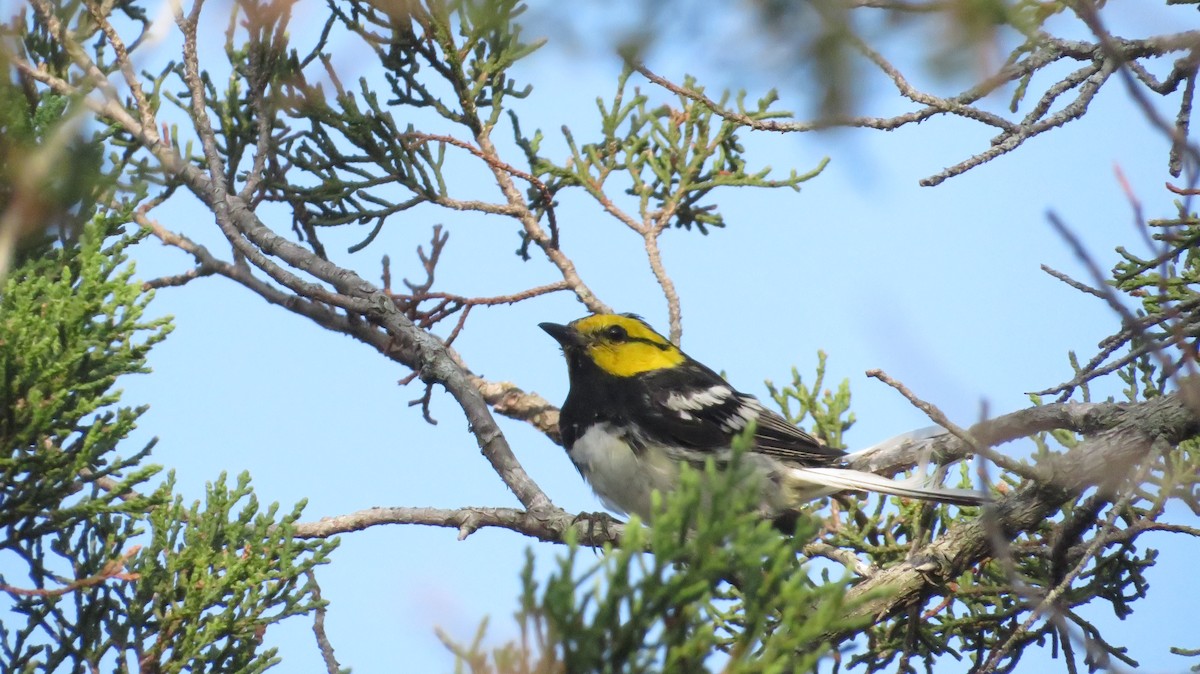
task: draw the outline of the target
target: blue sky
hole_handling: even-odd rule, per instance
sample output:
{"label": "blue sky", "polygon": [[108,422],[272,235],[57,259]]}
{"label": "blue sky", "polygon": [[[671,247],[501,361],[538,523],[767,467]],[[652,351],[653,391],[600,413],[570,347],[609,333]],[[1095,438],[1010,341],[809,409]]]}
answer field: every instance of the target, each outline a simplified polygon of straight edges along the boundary
{"label": "blue sky", "polygon": [[[787,136],[747,134],[751,164],[806,171],[828,155],[830,167],[799,192],[728,191],[717,196],[729,226],[708,236],[675,230],[663,236],[664,259],[683,301],[685,351],[726,374],[742,390],[765,396],[764,379],[786,382],[792,365],[811,374],[819,348],[830,352],[830,382],[849,378],[859,422],[845,438],[853,449],[930,423],[923,414],[863,371],[880,367],[964,425],[977,420],[984,403],[994,415],[1028,405],[1026,393],[1069,379],[1068,349],[1089,357],[1098,340],[1115,331],[1118,321],[1101,302],[1081,295],[1038,270],[1042,263],[1086,279],[1080,264],[1047,223],[1047,211],[1059,213],[1107,269],[1115,259],[1114,246],[1139,242],[1129,205],[1113,174],[1119,165],[1152,216],[1169,215],[1165,147],[1113,80],[1084,119],[1031,141],[1017,151],[934,188],[918,187],[918,180],[985,148],[991,133],[967,122],[941,118],[893,132],[847,131]],[[348,338],[324,331],[216,277],[159,292],[151,311],[175,316],[176,330],[149,358],[154,373],[122,380],[127,404],[151,403],[129,448],[159,437],[153,460],[176,471],[180,493],[195,499],[220,472],[251,471],[260,500],[289,504],[307,497],[306,521],[374,506],[513,506],[517,503],[482,459],[454,402],[438,390],[433,399],[434,428],[407,404],[421,389],[395,385],[408,372]],[[341,663],[358,671],[451,671],[453,659],[434,637],[434,625],[465,641],[486,615],[495,641],[510,637],[524,550],[532,545],[544,572],[558,551],[511,533],[486,529],[459,543],[453,530],[391,525],[344,537],[331,565],[318,570],[325,597],[332,602],[326,626]],[[418,208],[390,220],[377,241],[355,256],[344,253],[366,230],[325,234],[333,258],[377,280],[380,256],[390,254],[394,278],[421,278],[414,249],[428,241],[431,225],[443,223],[451,235],[435,287],[466,295],[493,295],[555,281],[555,270],[541,259],[521,263],[512,221]],[[473,370],[493,380],[511,380],[558,403],[566,395],[566,372],[556,345],[536,327],[539,321],[566,322],[585,310],[562,293],[510,307],[476,310],[456,346]],[[636,236],[579,196],[564,198],[559,213],[564,249],[602,299],[622,311],[636,311],[665,330],[666,309]],[[518,70],[535,88],[530,99],[516,105],[524,127],[544,129],[550,154],[565,157],[558,128],[566,122],[582,138],[596,128],[595,98],[612,92],[619,62],[596,49],[553,43]],[[1092,616],[1152,672],[1182,671],[1191,663],[1166,653],[1170,645],[1196,647],[1189,621],[1169,619],[1193,610],[1189,560],[1200,554],[1196,541],[1170,541],[1151,577],[1150,598],[1119,628],[1098,609]],[[570,511],[602,508],[558,447],[519,423],[500,420],[520,460],[556,503]],[[772,74],[749,75],[678,41],[659,44],[648,63],[672,77],[694,72],[714,90],[726,83],[760,96]],[[267,632],[267,643],[281,647],[285,671],[322,671],[308,620],[295,620]],[[156,213],[164,224],[225,252],[215,226],[202,210],[183,203]],[[140,277],[174,273],[190,265],[187,256],[150,242],[135,251]],[[885,115],[899,108],[886,81],[864,81],[864,113]],[[1129,19],[1138,32],[1171,29],[1196,15],[1182,7]],[[787,76],[781,87],[782,107],[802,111],[810,106],[802,76]],[[473,194],[497,198],[476,167],[454,168]],[[919,56],[893,43],[889,55],[909,63]],[[290,222],[281,217],[268,224],[285,231]],[[939,671],[966,669],[949,660]],[[642,84],[659,101],[671,98]],[[338,53],[349,68],[354,53]]]}

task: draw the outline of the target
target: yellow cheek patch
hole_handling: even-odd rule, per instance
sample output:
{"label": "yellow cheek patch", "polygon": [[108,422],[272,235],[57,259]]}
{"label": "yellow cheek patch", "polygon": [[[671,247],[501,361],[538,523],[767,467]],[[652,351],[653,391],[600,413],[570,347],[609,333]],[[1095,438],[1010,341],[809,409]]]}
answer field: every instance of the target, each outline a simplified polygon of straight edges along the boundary
{"label": "yellow cheek patch", "polygon": [[[630,316],[615,314],[600,314],[581,318],[570,325],[586,340],[588,353],[593,362],[604,371],[614,376],[627,377],[650,371],[673,367],[687,359],[681,351],[639,319]],[[620,336],[615,338],[610,332],[614,328],[619,328]]]}
{"label": "yellow cheek patch", "polygon": [[593,343],[587,347],[592,360],[604,371],[615,376],[627,377],[650,371],[672,367],[684,361],[684,355],[677,348],[668,345],[665,350],[658,345],[635,341],[617,343],[605,342]]}

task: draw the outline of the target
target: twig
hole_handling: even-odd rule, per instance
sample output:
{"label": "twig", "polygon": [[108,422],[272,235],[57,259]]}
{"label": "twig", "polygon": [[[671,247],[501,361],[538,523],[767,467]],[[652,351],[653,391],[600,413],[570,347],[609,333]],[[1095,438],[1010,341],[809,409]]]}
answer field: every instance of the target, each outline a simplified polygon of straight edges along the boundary
{"label": "twig", "polygon": [[1107,669],[1111,671],[1116,669],[1109,660],[1112,656],[1130,667],[1138,667],[1139,663],[1116,647],[1110,644],[1102,638],[1099,631],[1094,625],[1071,610],[1063,610],[1064,615],[1082,630],[1084,637],[1083,641],[1088,654],[1087,664],[1097,669]]}
{"label": "twig", "polygon": [[673,282],[663,265],[657,239],[662,230],[657,228],[653,228],[644,232],[644,242],[649,264],[654,275],[662,290],[668,306],[669,326],[669,340],[677,346],[681,344],[682,332],[682,325],[680,301]]}
{"label": "twig", "polygon": [[559,244],[559,234],[557,221],[554,209],[553,195],[545,183],[536,177],[513,166],[501,160],[496,156],[487,154],[469,143],[449,135],[431,134],[416,132],[408,132],[401,137],[405,139],[412,139],[424,142],[431,141],[449,144],[468,151],[494,168],[526,181],[538,190],[544,202],[548,225],[550,229],[550,245],[556,249]]}
{"label": "twig", "polygon": [[458,319],[454,327],[445,339],[445,343],[448,347],[452,345],[465,326],[466,321],[474,305],[470,304],[464,304]]}
{"label": "twig", "polygon": [[1048,274],[1075,289],[1099,298],[1104,298],[1103,292],[1076,280],[1063,272],[1054,269],[1045,264],[1041,264],[1040,268]]}
{"label": "twig", "polygon": [[851,551],[842,548],[838,548],[823,542],[817,541],[803,546],[802,552],[809,557],[821,557],[838,563],[850,569],[863,578],[869,578],[880,570],[873,564],[865,562]]}
{"label": "twig", "polygon": [[437,420],[432,417],[429,406],[430,406],[433,387],[433,383],[426,383],[423,394],[420,398],[409,401],[408,406],[412,407],[420,405],[424,420],[431,425],[438,425]]}
{"label": "twig", "polygon": [[[1054,212],[1049,212],[1047,217],[1054,230],[1064,239],[1079,261],[1085,266],[1109,307],[1122,318],[1122,322],[1125,327],[1135,331],[1140,336],[1144,336],[1141,321],[1120,301],[1112,287],[1105,282],[1105,276],[1082,243],[1074,233]],[[1164,372],[1169,372],[1173,367],[1160,349],[1153,349],[1148,352],[1157,359]],[[1146,340],[1151,344],[1155,340]],[[1069,390],[1062,395],[1069,395]]]}
{"label": "twig", "polygon": [[197,266],[185,272],[173,275],[148,280],[143,283],[143,288],[147,290],[169,287],[177,287],[182,286],[195,279],[215,274],[217,270],[201,266]]}
{"label": "twig", "polygon": [[61,587],[48,589],[42,588],[22,588],[11,585],[0,583],[0,591],[15,597],[39,597],[44,598],[59,597],[69,593],[96,586],[108,580],[136,581],[140,578],[140,574],[126,571],[125,566],[131,558],[139,552],[142,546],[134,545],[119,556],[106,562],[99,572],[91,576],[77,579]]}
{"label": "twig", "polygon": [[[1127,92],[1141,110],[1145,118],[1171,141],[1172,168],[1180,163],[1178,157],[1184,153],[1188,154],[1193,163],[1200,162],[1200,149],[1187,141],[1186,134],[1188,127],[1187,123],[1173,125],[1161,116],[1155,106],[1138,85],[1138,69],[1129,67],[1134,62],[1125,47],[1134,41],[1115,38],[1104,26],[1093,0],[1075,0],[1068,5],[1098,39],[1099,47],[1109,62],[1119,67],[1120,74],[1126,85]],[[1189,31],[1173,35],[1161,36],[1150,39],[1175,42],[1179,41],[1193,52],[1188,59],[1181,59],[1190,69],[1189,77],[1194,78],[1196,74],[1196,51],[1200,46],[1200,32]],[[1181,114],[1191,106],[1190,91],[1181,104]]]}
{"label": "twig", "polygon": [[[1161,246],[1157,245],[1150,235],[1150,229],[1143,214],[1143,206],[1132,186],[1129,182],[1119,164],[1114,164],[1113,170],[1115,178],[1132,210],[1134,231],[1142,237],[1143,242],[1147,248],[1161,258],[1168,248],[1165,244]],[[1163,262],[1164,268],[1160,272],[1165,272],[1166,262],[1165,258]],[[1167,278],[1167,273],[1163,273],[1163,279]]]}
{"label": "twig", "polygon": [[853,7],[880,9],[899,12],[916,13],[926,13],[939,12],[954,6],[951,0],[929,0],[922,2],[903,0],[846,0],[847,5]]}
{"label": "twig", "polygon": [[[927,621],[946,609],[955,601],[955,597],[953,593],[946,595],[940,603],[926,611],[920,616],[920,620]],[[948,588],[953,592],[956,589],[953,587]]]}
{"label": "twig", "polygon": [[325,620],[327,611],[325,602],[322,597],[320,588],[313,570],[309,569],[305,572],[309,580],[310,591],[315,605],[314,613],[313,630],[318,647],[327,670],[328,674],[340,674],[342,670],[335,656],[333,647],[328,638],[325,628]]}
{"label": "twig", "polygon": [[417,246],[417,255],[426,274],[426,279],[423,283],[415,284],[405,279],[401,280],[412,293],[412,296],[418,300],[433,286],[436,267],[449,238],[449,232],[442,234],[442,225],[433,225],[430,246],[430,253],[426,254],[422,246]]}
{"label": "twig", "polygon": [[[933,186],[1013,150],[1029,139],[1081,117],[1099,90],[1120,65],[1136,63],[1133,59],[1165,55],[1173,51],[1193,50],[1200,36],[1195,30],[1140,40],[1101,39],[1100,45],[1059,39],[1041,34],[1034,49],[1023,46],[1013,53],[1008,63],[991,77],[953,97],[944,98],[921,91],[912,86],[897,68],[853,33],[843,35],[853,47],[891,80],[901,96],[924,107],[904,114],[886,118],[849,116],[809,121],[756,120],[743,112],[728,109],[696,90],[676,84],[656,74],[640,62],[632,62],[632,68],[653,83],[704,106],[726,120],[752,129],[771,132],[805,132],[839,126],[891,130],[939,115],[956,115],[998,128],[1001,132],[987,149],[921,181],[922,186]],[[1018,82],[1065,58],[1088,63],[1047,89],[1033,109],[1019,122],[1014,122],[973,105],[1006,83]],[[1075,100],[1051,113],[1055,100],[1069,91],[1077,91]],[[1187,126],[1179,123],[1174,130],[1160,120],[1156,121],[1179,145],[1181,131]],[[1141,90],[1134,93],[1147,110],[1151,107]],[[1179,116],[1191,105],[1190,86]],[[1194,82],[1195,64],[1190,64],[1188,83]],[[1175,89],[1172,85],[1158,87],[1164,95]],[[1195,153],[1195,148],[1187,146],[1189,152]],[[1174,82],[1185,79],[1181,74]]]}
{"label": "twig", "polygon": [[[121,483],[111,477],[105,476],[101,476],[97,477],[91,469],[85,467],[80,469],[79,474],[87,482],[115,495],[124,502],[129,502],[146,497],[144,495],[134,490],[126,489],[121,489]],[[186,513],[181,517],[186,520]]]}
{"label": "twig", "polygon": [[979,442],[966,430],[953,423],[936,406],[921,399],[904,385],[892,378],[880,369],[872,369],[864,373],[869,377],[875,378],[891,386],[939,425],[964,442],[975,453],[983,456],[1005,470],[1030,480],[1037,481],[1044,477],[1038,469],[993,451],[988,445]]}
{"label": "twig", "polygon": [[[448,300],[460,303],[465,306],[486,306],[509,305],[543,295],[572,289],[566,281],[557,281],[552,283],[523,290],[508,294],[484,297],[471,297],[445,292],[429,292],[424,294],[422,298]],[[396,297],[405,297],[400,294]]]}
{"label": "twig", "polygon": [[[351,321],[335,312],[327,305],[311,302],[288,294],[254,276],[248,269],[218,260],[204,247],[177,233],[168,230],[156,221],[150,219],[140,207],[135,214],[135,220],[139,225],[149,228],[164,244],[177,247],[193,255],[201,266],[212,268],[215,273],[237,282],[269,302],[286,308],[310,319],[326,328],[353,336],[376,349],[384,355],[402,364],[409,365],[394,349],[390,339],[371,325]],[[537,394],[524,391],[511,382],[494,382],[469,374],[471,384],[498,413],[520,421],[528,422],[552,440],[558,442],[558,411],[556,407]],[[511,298],[517,301],[525,297],[566,289],[566,282],[562,280],[561,285],[552,284],[507,296],[491,298],[475,298],[482,304],[500,304]],[[400,385],[407,385],[420,374],[415,370],[400,381]],[[385,288],[391,277],[386,262],[384,268]]]}
{"label": "twig", "polygon": [[[563,279],[590,310],[596,313],[610,313],[611,309],[599,300],[578,274],[573,263],[559,248],[558,227],[554,210],[553,195],[545,184],[536,177],[500,160],[495,147],[486,133],[477,129],[476,136],[477,146],[447,135],[410,133],[405,136],[421,142],[434,141],[447,143],[466,150],[482,160],[491,168],[499,186],[507,199],[511,215],[521,222],[527,236],[541,248],[551,262],[559,269]],[[544,201],[550,233],[546,234],[539,224],[536,216],[528,207],[520,192],[511,181],[512,176],[527,181],[536,188]],[[464,109],[473,109],[473,101],[463,100]]]}
{"label": "twig", "polygon": [[[1059,394],[1059,402],[1067,401],[1075,388],[1086,382],[1118,370],[1148,354],[1186,342],[1187,338],[1196,336],[1200,331],[1197,327],[1180,334],[1172,334],[1162,341],[1148,340],[1141,345],[1133,348],[1123,356],[1100,367],[1108,357],[1121,348],[1136,331],[1127,328],[1116,335],[1120,341],[1105,340],[1099,353],[1080,369],[1080,373],[1066,382],[1050,388],[1035,392],[1035,395]],[[1143,325],[1161,322],[1171,317],[1157,317],[1153,320],[1141,323]]]}
{"label": "twig", "polygon": [[1173,193],[1184,196],[1195,196],[1200,195],[1200,188],[1185,188],[1177,186],[1168,181],[1164,184],[1167,190]]}
{"label": "twig", "polygon": [[[254,243],[274,250],[286,260],[316,277],[338,282],[355,294],[338,296],[349,310],[366,315],[381,313],[381,322],[389,328],[387,334],[381,334],[371,326],[353,321],[271,287],[234,267],[220,269],[222,273],[238,280],[269,300],[314,319],[321,324],[372,343],[382,352],[410,367],[427,381],[435,380],[453,394],[466,413],[484,454],[505,483],[528,508],[536,510],[549,506],[549,500],[515,458],[491,416],[486,402],[465,371],[449,355],[444,345],[434,337],[412,325],[385,296],[356,274],[336,267],[301,247],[273,233],[246,210],[235,209],[231,212],[235,220],[240,219],[239,229],[247,233],[246,244]],[[311,284],[293,279],[291,273],[284,273],[289,286],[303,296],[312,296],[304,292]],[[266,261],[257,250],[251,249],[251,262]],[[404,342],[398,342],[388,335],[404,335]],[[379,301],[367,300],[363,295],[379,295]],[[188,173],[192,179],[201,180],[196,173]]]}
{"label": "twig", "polygon": [[[564,280],[505,295],[486,297],[469,297],[448,293],[431,291],[435,279],[436,269],[449,238],[449,232],[443,233],[441,225],[434,225],[428,255],[422,246],[417,246],[417,254],[426,275],[425,281],[416,284],[404,278],[403,283],[409,290],[409,294],[391,292],[390,259],[385,255],[382,260],[382,274],[383,290],[391,296],[399,309],[420,328],[428,329],[455,313],[459,313],[459,317],[454,327],[444,341],[447,346],[453,343],[464,327],[472,307],[512,304],[550,293],[571,289],[570,284]],[[428,300],[439,300],[432,308],[422,309],[419,305]]]}

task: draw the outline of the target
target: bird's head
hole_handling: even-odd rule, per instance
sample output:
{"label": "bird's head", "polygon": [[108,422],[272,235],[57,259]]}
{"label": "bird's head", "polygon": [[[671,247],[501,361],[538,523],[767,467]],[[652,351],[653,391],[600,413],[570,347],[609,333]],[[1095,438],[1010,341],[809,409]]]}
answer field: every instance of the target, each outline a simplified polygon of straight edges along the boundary
{"label": "bird's head", "polygon": [[673,367],[685,361],[687,357],[667,339],[656,332],[641,318],[632,314],[598,314],[575,320],[566,325],[543,323],[538,325],[561,344],[571,369],[592,364],[607,374],[619,377],[630,377],[646,372]]}

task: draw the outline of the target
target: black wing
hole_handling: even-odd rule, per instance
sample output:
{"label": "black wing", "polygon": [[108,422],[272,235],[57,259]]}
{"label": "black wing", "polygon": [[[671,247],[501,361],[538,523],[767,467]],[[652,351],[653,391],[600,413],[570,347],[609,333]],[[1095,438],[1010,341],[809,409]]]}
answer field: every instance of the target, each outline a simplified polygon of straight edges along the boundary
{"label": "black wing", "polygon": [[[758,418],[755,431],[756,451],[773,456],[782,460],[801,464],[807,466],[827,466],[840,462],[846,452],[825,446],[814,436],[792,424],[778,414],[764,408]],[[741,394],[756,404],[759,402],[751,396]]]}
{"label": "black wing", "polygon": [[630,406],[640,412],[637,422],[652,441],[676,445],[701,452],[728,449],[736,435],[742,432],[751,421],[755,421],[755,451],[786,461],[808,466],[824,466],[838,462],[845,453],[824,446],[814,437],[763,406],[752,396],[738,392],[714,372],[693,360],[678,367],[658,371],[644,375],[642,392],[645,404]]}

